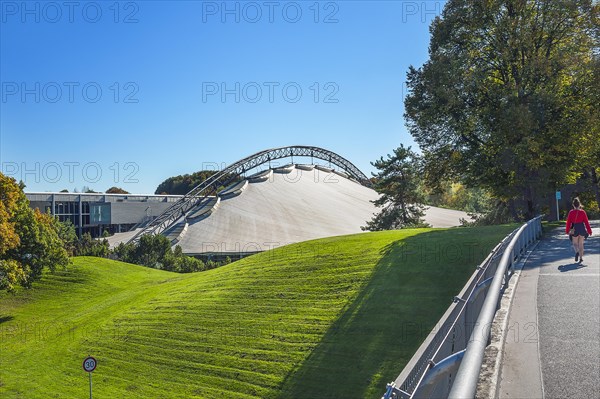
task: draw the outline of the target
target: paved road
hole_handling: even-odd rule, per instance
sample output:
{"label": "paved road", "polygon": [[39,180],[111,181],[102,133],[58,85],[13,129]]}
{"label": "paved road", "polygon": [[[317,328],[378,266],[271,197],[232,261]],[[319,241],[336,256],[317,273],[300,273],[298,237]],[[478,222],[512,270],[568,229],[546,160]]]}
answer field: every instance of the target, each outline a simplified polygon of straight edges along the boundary
{"label": "paved road", "polygon": [[600,222],[592,222],[593,235],[585,243],[586,254],[582,265],[576,264],[568,239],[563,230],[556,230],[548,237],[544,238],[529,258],[519,279],[510,313],[500,380],[499,398],[600,398]]}

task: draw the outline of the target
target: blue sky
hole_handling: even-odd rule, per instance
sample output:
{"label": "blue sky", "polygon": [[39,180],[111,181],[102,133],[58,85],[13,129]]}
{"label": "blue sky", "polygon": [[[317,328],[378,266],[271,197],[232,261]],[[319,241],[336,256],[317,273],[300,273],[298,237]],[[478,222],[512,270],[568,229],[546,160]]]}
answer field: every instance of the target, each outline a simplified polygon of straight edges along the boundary
{"label": "blue sky", "polygon": [[367,174],[374,170],[369,163],[401,144],[414,145],[404,126],[402,96],[408,65],[420,66],[427,58],[430,21],[442,10],[444,2],[432,1],[277,1],[85,2],[77,3],[2,1],[0,28],[0,160],[3,172],[26,182],[28,191],[55,191],[86,186],[101,192],[115,185],[135,193],[150,193],[168,176],[194,172],[206,166],[225,165],[263,149],[296,144],[320,146],[345,156]]}

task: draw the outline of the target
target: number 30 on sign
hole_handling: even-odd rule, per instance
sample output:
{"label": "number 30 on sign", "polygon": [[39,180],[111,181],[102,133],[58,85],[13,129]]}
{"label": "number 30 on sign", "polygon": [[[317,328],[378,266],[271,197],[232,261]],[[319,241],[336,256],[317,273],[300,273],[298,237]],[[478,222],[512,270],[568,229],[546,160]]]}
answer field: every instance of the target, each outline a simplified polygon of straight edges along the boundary
{"label": "number 30 on sign", "polygon": [[83,369],[87,372],[91,373],[92,372],[96,369],[97,363],[96,359],[93,357],[90,356],[83,360]]}

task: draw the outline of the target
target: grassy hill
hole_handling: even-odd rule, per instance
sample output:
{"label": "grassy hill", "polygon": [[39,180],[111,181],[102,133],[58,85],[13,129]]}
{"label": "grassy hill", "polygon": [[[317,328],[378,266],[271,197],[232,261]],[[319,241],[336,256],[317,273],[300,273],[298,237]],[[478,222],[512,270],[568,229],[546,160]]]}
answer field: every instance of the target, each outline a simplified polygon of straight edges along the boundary
{"label": "grassy hill", "polygon": [[89,353],[99,361],[94,375],[94,398],[200,398],[225,397],[296,398],[336,397],[359,398],[380,396],[387,382],[394,379],[482,259],[514,226],[461,229],[421,229],[361,234],[310,241],[259,254],[208,272],[181,275],[98,258],[76,258],[68,270],[46,275],[33,289],[12,294],[0,293],[0,398],[85,398],[88,392],[87,377],[80,364]]}

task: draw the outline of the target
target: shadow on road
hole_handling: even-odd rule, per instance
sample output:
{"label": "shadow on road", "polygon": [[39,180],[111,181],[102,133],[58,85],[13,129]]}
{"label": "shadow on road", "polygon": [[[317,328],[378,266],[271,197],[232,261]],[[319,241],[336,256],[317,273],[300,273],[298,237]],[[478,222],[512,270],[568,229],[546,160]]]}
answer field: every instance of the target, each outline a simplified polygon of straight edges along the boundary
{"label": "shadow on road", "polygon": [[[559,262],[564,263],[557,269],[562,272],[566,272],[586,267],[585,260],[583,264],[575,264],[574,258],[575,252],[569,239],[564,231],[564,227],[559,227],[549,232],[542,240],[534,252],[532,253],[523,269],[543,268],[554,262]],[[598,236],[600,230],[597,221],[592,222],[592,228],[594,235],[585,240],[585,256],[596,255],[600,254],[600,240]]]}
{"label": "shadow on road", "polygon": [[573,264],[562,265],[558,266],[558,270],[561,272],[567,272],[571,271],[576,270],[587,267],[586,265],[577,263],[571,263]]}

